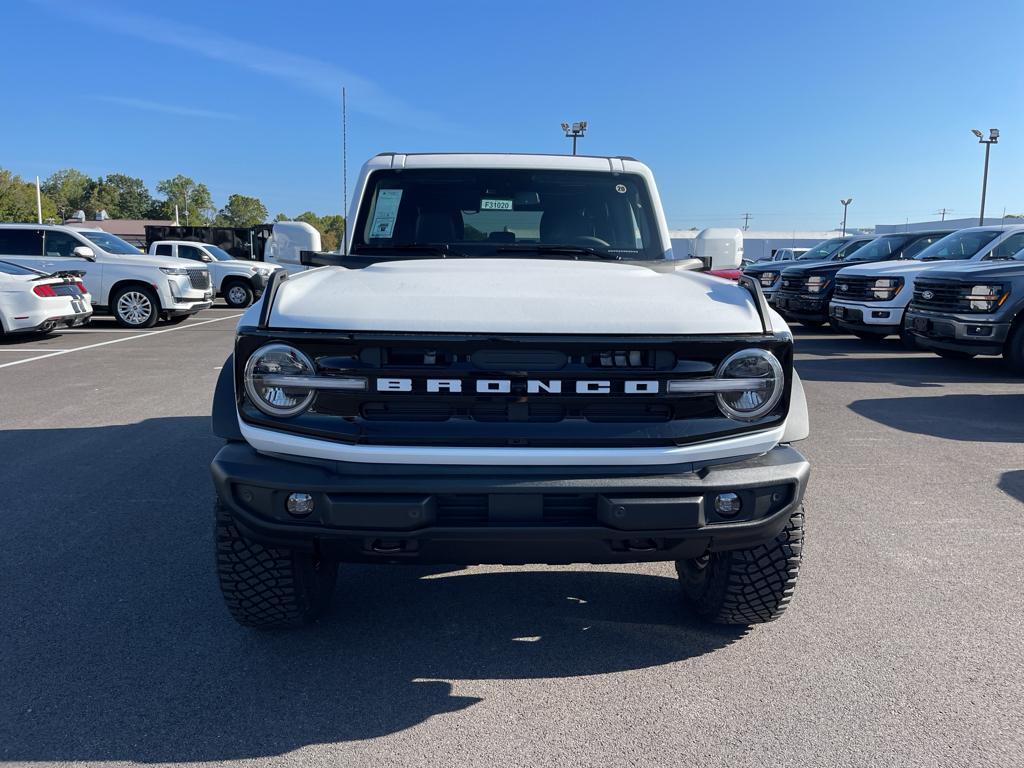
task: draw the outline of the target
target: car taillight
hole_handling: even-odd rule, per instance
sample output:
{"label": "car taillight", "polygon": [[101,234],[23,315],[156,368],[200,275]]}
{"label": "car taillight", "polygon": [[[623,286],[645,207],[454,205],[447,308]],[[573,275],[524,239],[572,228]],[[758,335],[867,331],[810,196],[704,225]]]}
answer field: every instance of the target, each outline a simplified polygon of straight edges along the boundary
{"label": "car taillight", "polygon": [[57,295],[52,286],[48,284],[33,286],[33,291],[37,296],[44,297],[54,297]]}
{"label": "car taillight", "polygon": [[87,289],[82,281],[76,281],[75,284],[79,291],[83,295],[87,293]]}

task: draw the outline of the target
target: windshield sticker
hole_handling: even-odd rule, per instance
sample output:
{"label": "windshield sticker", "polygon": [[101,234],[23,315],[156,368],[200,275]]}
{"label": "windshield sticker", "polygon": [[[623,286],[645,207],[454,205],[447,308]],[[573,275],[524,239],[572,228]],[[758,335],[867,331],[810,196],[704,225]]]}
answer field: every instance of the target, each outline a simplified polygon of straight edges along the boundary
{"label": "windshield sticker", "polygon": [[615,188],[616,192],[623,194],[627,192],[627,188],[625,185],[621,184],[617,184]]}
{"label": "windshield sticker", "polygon": [[488,210],[509,211],[513,210],[513,200],[505,199],[482,199],[480,205],[480,211]]}
{"label": "windshield sticker", "polygon": [[370,231],[370,238],[392,238],[398,211],[403,191],[402,189],[379,189]]}

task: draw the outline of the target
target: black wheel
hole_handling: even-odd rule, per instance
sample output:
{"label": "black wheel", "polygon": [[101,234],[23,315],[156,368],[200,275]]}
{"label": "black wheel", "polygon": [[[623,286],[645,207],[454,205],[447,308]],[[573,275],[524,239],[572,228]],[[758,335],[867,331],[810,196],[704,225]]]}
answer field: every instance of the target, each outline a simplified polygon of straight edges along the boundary
{"label": "black wheel", "polygon": [[786,526],[775,539],[768,543],[751,549],[712,553],[696,559],[676,561],[676,566],[685,603],[703,619],[714,623],[747,625],[775,620],[783,613],[793,596],[801,560],[804,534],[804,515],[801,509],[792,514]]}
{"label": "black wheel", "polygon": [[144,286],[130,285],[117,290],[111,300],[111,309],[118,324],[123,327],[136,329],[153,327],[159,319],[159,304],[156,294],[150,289]]}
{"label": "black wheel", "polygon": [[942,358],[953,360],[966,360],[974,358],[976,354],[954,350],[937,349],[933,351]]}
{"label": "black wheel", "polygon": [[824,321],[799,320],[800,324],[805,327],[811,329],[821,329],[826,325],[826,321]]}
{"label": "black wheel", "polygon": [[167,318],[167,324],[172,325],[177,325],[183,322],[188,319],[192,315],[177,315]]}
{"label": "black wheel", "polygon": [[230,512],[218,499],[215,505],[215,531],[217,570],[220,586],[227,607],[234,619],[243,626],[264,629],[296,627],[314,620],[329,606],[336,582],[337,563],[323,559],[311,552],[266,547],[245,537],[233,522]]}
{"label": "black wheel", "polygon": [[223,295],[228,306],[235,308],[244,308],[249,306],[253,303],[255,296],[252,287],[246,283],[241,281],[236,280],[227,284],[223,290]]}
{"label": "black wheel", "polygon": [[875,342],[884,340],[888,334],[857,330],[854,331],[851,331],[856,337],[864,341],[873,341]]}
{"label": "black wheel", "polygon": [[901,326],[899,337],[903,347],[908,350],[915,350],[919,348],[916,337],[907,327],[905,319]]}
{"label": "black wheel", "polygon": [[1019,374],[1024,374],[1024,320],[1018,320],[1016,327],[1012,330],[1005,344],[1003,352],[1003,357],[1005,362],[1012,371]]}

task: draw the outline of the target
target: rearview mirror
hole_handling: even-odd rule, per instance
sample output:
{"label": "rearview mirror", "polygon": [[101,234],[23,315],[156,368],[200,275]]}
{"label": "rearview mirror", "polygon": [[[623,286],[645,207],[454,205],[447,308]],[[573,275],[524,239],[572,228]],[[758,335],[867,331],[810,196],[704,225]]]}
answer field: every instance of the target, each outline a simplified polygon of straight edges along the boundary
{"label": "rearview mirror", "polygon": [[95,261],[95,254],[93,249],[88,246],[78,246],[73,249],[72,256],[80,258],[90,261]]}

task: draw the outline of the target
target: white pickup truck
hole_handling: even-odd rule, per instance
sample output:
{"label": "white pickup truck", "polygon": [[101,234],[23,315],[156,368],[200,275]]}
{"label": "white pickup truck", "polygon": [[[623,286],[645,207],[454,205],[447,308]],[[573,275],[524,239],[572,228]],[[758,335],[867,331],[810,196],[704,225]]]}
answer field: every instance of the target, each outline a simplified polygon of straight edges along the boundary
{"label": "white pickup truck", "polygon": [[0,259],[47,273],[66,271],[80,272],[96,312],[112,314],[120,326],[136,329],[153,327],[160,319],[173,323],[180,322],[213,304],[209,271],[204,264],[184,264],[180,261],[149,256],[124,240],[98,229],[57,225],[2,223],[0,227]]}
{"label": "white pickup truck", "polygon": [[632,158],[486,154],[381,154],[368,161],[359,177],[342,253],[306,254],[307,272],[274,274],[262,299],[240,318],[233,357],[225,363],[214,395],[213,427],[226,442],[214,459],[217,572],[226,604],[238,623],[256,627],[292,626],[310,620],[329,606],[339,563],[596,563],[675,562],[685,603],[707,621],[742,624],[770,621],[791,601],[801,557],[808,463],[791,445],[808,435],[807,407],[793,363],[793,336],[750,277],[731,282],[693,271],[701,262],[675,260],[653,174]]}
{"label": "white pickup truck", "polygon": [[206,265],[209,270],[215,295],[223,297],[228,305],[234,308],[246,308],[261,296],[269,276],[278,267],[248,260],[235,258],[218,246],[201,242],[170,240],[151,242],[148,252],[152,255],[188,260]]}

